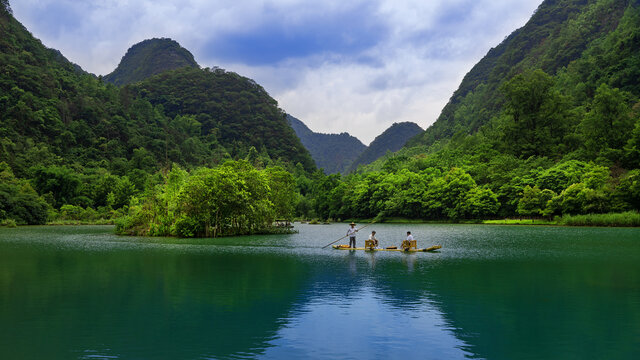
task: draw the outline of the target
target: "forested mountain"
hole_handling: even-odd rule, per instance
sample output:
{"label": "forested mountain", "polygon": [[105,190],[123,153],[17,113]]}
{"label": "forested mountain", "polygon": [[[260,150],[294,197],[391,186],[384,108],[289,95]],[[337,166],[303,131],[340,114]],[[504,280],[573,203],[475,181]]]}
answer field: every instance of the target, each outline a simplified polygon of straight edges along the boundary
{"label": "forested mountain", "polygon": [[[306,170],[313,170],[315,166],[309,154],[286,121],[286,114],[277,107],[277,102],[259,85],[252,80],[222,69],[199,69],[187,67],[166,72],[138,83],[129,85],[122,90],[138,99],[148,101],[153,107],[160,107],[166,116],[173,119],[180,119],[175,128],[166,130],[168,136],[176,132],[190,142],[189,149],[181,150],[181,155],[189,154],[195,158],[211,156],[209,152],[214,142],[218,142],[234,157],[244,156],[250,150],[272,159],[294,164],[301,163]],[[193,139],[194,135],[213,141],[210,145],[199,144]]]}
{"label": "forested mountain", "polygon": [[57,51],[46,48],[25,29],[12,15],[7,2],[0,3],[0,147],[0,174],[3,178],[0,194],[0,219],[13,219],[20,223],[38,223],[47,218],[47,211],[54,215],[65,206],[77,207],[102,214],[126,206],[132,195],[139,194],[162,179],[157,172],[175,162],[188,169],[200,166],[213,166],[232,158],[245,158],[258,167],[279,164],[290,169],[314,170],[316,165],[286,122],[285,114],[263,88],[251,80],[221,69],[203,69],[188,67],[162,73],[143,81],[120,88],[80,69],[68,61]]}
{"label": "forested mountain", "polygon": [[167,38],[155,38],[146,40],[132,46],[123,57],[118,66],[114,71],[103,78],[106,81],[118,85],[124,85],[140,81],[169,70],[173,70],[185,67],[189,67],[200,68],[191,53],[175,41]]}
{"label": "forested mountain", "polygon": [[300,120],[290,115],[287,115],[287,120],[303,144],[310,153],[318,168],[323,168],[327,174],[340,173],[346,173],[353,162],[367,147],[361,141],[345,132],[340,134],[332,134],[316,133],[311,130]]}
{"label": "forested mountain", "polygon": [[408,146],[421,144],[430,145],[440,139],[447,139],[458,133],[469,134],[474,133],[505,109],[506,99],[501,87],[515,76],[531,69],[539,69],[550,75],[557,77],[559,83],[553,88],[571,95],[574,107],[584,106],[587,100],[593,99],[596,90],[602,84],[638,95],[640,91],[640,67],[638,63],[637,12],[638,0],[547,0],[542,3],[528,22],[521,28],[515,31],[496,47],[490,50],[486,56],[471,69],[452,96],[435,123],[420,136],[409,142]]}
{"label": "forested mountain", "polygon": [[349,170],[352,171],[356,170],[359,165],[366,165],[376,160],[384,155],[388,152],[395,152],[404,146],[407,141],[418,134],[422,133],[423,129],[416,124],[411,122],[402,122],[400,123],[395,123],[381,134],[376,137],[373,142],[369,145],[365,151],[361,153],[353,163]]}
{"label": "forested mountain", "polygon": [[329,178],[314,187],[315,211],[318,216],[335,218],[388,216],[424,219],[468,219],[525,216],[550,218],[557,215],[598,214],[640,209],[640,0],[545,0],[525,26],[515,31],[481,60],[466,76],[436,122],[423,133],[410,140],[404,148],[363,168],[360,172],[341,179]]}

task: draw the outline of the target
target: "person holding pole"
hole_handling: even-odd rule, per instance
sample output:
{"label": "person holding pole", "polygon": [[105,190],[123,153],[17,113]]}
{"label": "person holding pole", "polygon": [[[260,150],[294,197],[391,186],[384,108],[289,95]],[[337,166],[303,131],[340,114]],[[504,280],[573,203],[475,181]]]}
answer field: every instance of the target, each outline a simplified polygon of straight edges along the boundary
{"label": "person holding pole", "polygon": [[355,227],[356,224],[352,222],[351,224],[350,222],[350,227],[347,232],[347,236],[349,237],[349,247],[352,248],[352,247],[355,248],[356,246],[356,234],[358,230]]}
{"label": "person holding pole", "polygon": [[375,220],[370,223],[364,226],[359,229],[355,229],[355,223],[351,223],[351,227],[347,233],[348,234],[322,247],[323,248],[325,248],[347,237],[348,237],[351,233],[354,238],[353,244],[355,248],[355,232],[357,232],[375,223],[377,218]]}

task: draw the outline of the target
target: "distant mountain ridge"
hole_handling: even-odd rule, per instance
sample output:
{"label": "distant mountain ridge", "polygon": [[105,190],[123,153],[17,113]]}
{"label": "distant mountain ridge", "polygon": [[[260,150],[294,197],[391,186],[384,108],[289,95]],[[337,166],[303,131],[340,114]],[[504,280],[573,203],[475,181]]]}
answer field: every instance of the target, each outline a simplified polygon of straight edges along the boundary
{"label": "distant mountain ridge", "polygon": [[361,141],[345,132],[340,134],[327,134],[314,132],[310,129],[300,120],[288,114],[287,119],[301,141],[310,153],[319,168],[323,168],[327,174],[340,173],[344,174],[355,171],[359,165],[365,165],[370,163],[390,152],[394,152],[402,148],[407,141],[423,131],[417,124],[410,122],[395,123],[378,136],[374,140],[369,146],[364,145]]}
{"label": "distant mountain ridge", "polygon": [[398,123],[395,123],[381,134],[375,138],[373,142],[368,146],[366,150],[362,152],[352,164],[349,169],[349,171],[355,171],[359,165],[366,165],[374,161],[383,156],[388,152],[396,152],[404,146],[408,140],[423,132],[424,130],[416,124],[412,122],[402,122]]}
{"label": "distant mountain ridge", "polygon": [[191,53],[177,42],[168,38],[155,38],[145,40],[132,46],[122,58],[117,68],[111,73],[104,76],[103,80],[120,86],[125,85],[143,80],[166,71],[175,70],[184,67],[200,68]]}
{"label": "distant mountain ridge", "polygon": [[310,153],[315,162],[317,167],[324,169],[326,173],[345,173],[349,168],[353,162],[367,147],[358,139],[346,133],[336,134],[327,134],[314,132],[310,129],[300,120],[288,114],[287,119],[289,123],[302,143]]}

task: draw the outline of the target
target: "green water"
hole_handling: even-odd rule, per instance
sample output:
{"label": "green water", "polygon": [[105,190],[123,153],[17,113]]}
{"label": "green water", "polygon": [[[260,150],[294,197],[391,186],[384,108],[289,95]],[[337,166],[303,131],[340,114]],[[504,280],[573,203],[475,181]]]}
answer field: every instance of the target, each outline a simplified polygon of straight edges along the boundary
{"label": "green water", "polygon": [[[320,248],[346,233],[346,224],[327,225],[297,225],[298,235],[209,239],[134,238],[113,236],[111,227],[50,227],[0,228],[0,359],[225,359],[248,358],[273,359],[299,358],[348,359],[640,359],[640,229],[459,225],[374,225],[365,230],[375,229],[383,245],[398,244],[406,230],[411,230],[421,247],[442,244],[438,253],[356,252]],[[358,244],[362,246],[365,234],[359,235]]]}

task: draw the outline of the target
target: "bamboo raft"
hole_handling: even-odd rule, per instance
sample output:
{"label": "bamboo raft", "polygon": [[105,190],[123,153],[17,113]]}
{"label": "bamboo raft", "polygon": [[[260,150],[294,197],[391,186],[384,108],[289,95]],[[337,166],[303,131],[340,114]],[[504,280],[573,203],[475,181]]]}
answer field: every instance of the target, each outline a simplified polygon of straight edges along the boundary
{"label": "bamboo raft", "polygon": [[374,251],[387,251],[410,252],[429,252],[437,250],[443,247],[439,245],[432,246],[428,248],[409,248],[405,249],[399,248],[373,248],[361,247],[351,248],[347,245],[333,245],[332,248],[339,250],[351,250]]}
{"label": "bamboo raft", "polygon": [[411,252],[429,252],[437,250],[443,247],[440,245],[436,245],[426,248],[417,248],[416,239],[410,242],[404,241],[400,248],[394,246],[385,248],[374,248],[371,240],[365,240],[365,247],[358,247],[352,248],[347,245],[333,245],[332,248],[339,250],[351,250],[374,251],[388,251]]}

